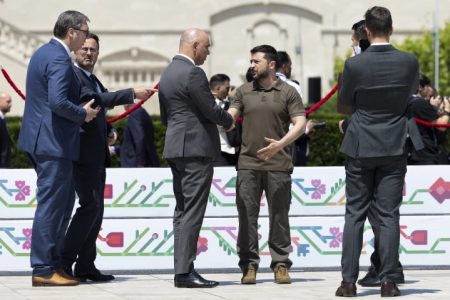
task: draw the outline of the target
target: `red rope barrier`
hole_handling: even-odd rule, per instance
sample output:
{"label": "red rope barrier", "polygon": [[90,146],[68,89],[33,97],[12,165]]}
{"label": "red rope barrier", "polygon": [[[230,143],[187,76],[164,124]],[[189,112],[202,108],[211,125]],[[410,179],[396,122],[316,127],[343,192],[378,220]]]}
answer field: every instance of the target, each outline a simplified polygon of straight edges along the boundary
{"label": "red rope barrier", "polygon": [[[338,88],[339,88],[337,83],[328,93],[325,97],[316,103],[305,112],[307,116],[315,111],[327,101],[337,92]],[[123,118],[127,116],[143,105],[155,92],[152,91],[149,98],[145,100],[143,98],[131,108],[123,113],[117,116],[111,118],[107,120],[108,123],[112,123]],[[25,96],[12,80],[7,71],[1,66],[0,67],[1,71],[4,77],[10,85],[20,97],[24,100],[27,98]],[[450,124],[437,124],[426,121],[419,118],[415,118],[416,122],[419,124],[431,127],[441,127],[450,128]],[[159,85],[159,81],[153,88],[158,90]]]}
{"label": "red rope barrier", "polygon": [[419,124],[424,125],[430,127],[437,127],[446,128],[450,128],[450,124],[439,124],[433,123],[423,120],[419,118],[415,118],[415,121]]}
{"label": "red rope barrier", "polygon": [[336,84],[328,93],[325,97],[316,103],[306,111],[306,116],[307,116],[315,111],[327,101],[337,92],[338,88],[338,84]]}
{"label": "red rope barrier", "polygon": [[1,66],[0,65],[1,71],[2,73],[5,78],[10,85],[23,100],[25,100],[26,97],[25,96],[16,85],[12,80],[6,70]]}
{"label": "red rope barrier", "polygon": [[[136,110],[144,104],[155,92],[153,90],[150,94],[149,98],[144,100],[145,99],[142,99],[132,107],[128,110],[127,110],[123,113],[117,116],[111,118],[107,120],[108,123],[112,123],[125,117]],[[157,89],[159,88],[159,82],[152,88]]]}

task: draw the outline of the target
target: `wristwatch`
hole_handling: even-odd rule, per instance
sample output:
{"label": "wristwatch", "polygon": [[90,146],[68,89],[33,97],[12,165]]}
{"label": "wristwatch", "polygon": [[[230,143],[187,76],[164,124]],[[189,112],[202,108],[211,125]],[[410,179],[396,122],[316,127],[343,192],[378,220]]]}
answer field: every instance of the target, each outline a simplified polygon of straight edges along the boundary
{"label": "wristwatch", "polygon": [[443,114],[450,117],[450,112],[449,112],[445,110],[444,110]]}

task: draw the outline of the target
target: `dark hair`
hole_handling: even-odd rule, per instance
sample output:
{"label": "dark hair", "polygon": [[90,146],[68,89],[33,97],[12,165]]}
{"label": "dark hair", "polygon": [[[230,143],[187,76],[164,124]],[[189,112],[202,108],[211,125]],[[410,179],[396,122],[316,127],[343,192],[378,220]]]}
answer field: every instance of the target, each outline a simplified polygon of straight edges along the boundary
{"label": "dark hair", "polygon": [[419,81],[419,86],[423,88],[424,87],[428,85],[431,85],[431,80],[425,75],[421,73],[420,72]]}
{"label": "dark hair", "polygon": [[252,82],[254,80],[252,72],[252,69],[253,68],[249,67],[246,72],[245,77],[247,81],[248,82]]}
{"label": "dark hair", "polygon": [[284,65],[291,62],[290,56],[284,51],[278,51],[277,53],[277,57],[276,68],[277,70],[283,66]]}
{"label": "dark hair", "polygon": [[390,11],[384,7],[374,6],[368,10],[365,14],[365,24],[367,28],[375,37],[382,36],[388,36],[392,30],[392,19]]}
{"label": "dark hair", "polygon": [[97,45],[97,50],[99,50],[100,46],[99,42],[99,38],[95,33],[89,32],[86,37],[86,41],[88,39],[94,39],[96,41]]}
{"label": "dark hair", "polygon": [[213,75],[210,79],[209,85],[211,90],[218,86],[230,81],[230,77],[225,74],[215,74],[217,75]]}
{"label": "dark hair", "polygon": [[250,50],[251,54],[254,54],[258,52],[264,53],[264,57],[269,63],[272,61],[273,61],[277,62],[278,58],[277,52],[275,48],[269,45],[259,45]]}
{"label": "dark hair", "polygon": [[55,24],[53,31],[54,36],[61,39],[65,38],[66,35],[70,27],[71,28],[76,29],[80,29],[82,24],[86,23],[90,21],[88,17],[82,13],[77,11],[69,10],[60,14]]}
{"label": "dark hair", "polygon": [[367,34],[365,30],[365,20],[361,20],[358,22],[354,23],[351,29],[353,30],[358,41],[362,39],[367,39]]}

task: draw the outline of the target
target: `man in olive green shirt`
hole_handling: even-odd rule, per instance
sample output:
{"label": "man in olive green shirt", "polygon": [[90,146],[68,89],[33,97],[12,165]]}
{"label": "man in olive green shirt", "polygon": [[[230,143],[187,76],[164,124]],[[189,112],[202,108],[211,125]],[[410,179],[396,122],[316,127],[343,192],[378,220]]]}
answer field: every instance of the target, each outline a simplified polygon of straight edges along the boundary
{"label": "man in olive green shirt", "polygon": [[[288,216],[291,198],[291,175],[293,168],[291,153],[287,146],[293,142],[304,133],[306,121],[304,108],[299,94],[294,88],[276,77],[276,68],[277,52],[272,46],[262,45],[251,49],[251,72],[254,80],[237,88],[236,97],[228,112],[235,117],[239,114],[243,117],[241,150],[238,162],[237,191],[237,204],[239,219],[239,229],[237,245],[239,258],[239,265],[243,273],[241,284],[256,284],[256,273],[260,261],[257,229],[261,195],[265,192],[268,204],[270,224],[269,233],[269,247],[272,259],[271,267],[274,271],[275,283],[291,283],[288,271],[292,263],[289,257],[289,249],[291,245],[289,222]],[[289,130],[291,122],[294,126]]]}

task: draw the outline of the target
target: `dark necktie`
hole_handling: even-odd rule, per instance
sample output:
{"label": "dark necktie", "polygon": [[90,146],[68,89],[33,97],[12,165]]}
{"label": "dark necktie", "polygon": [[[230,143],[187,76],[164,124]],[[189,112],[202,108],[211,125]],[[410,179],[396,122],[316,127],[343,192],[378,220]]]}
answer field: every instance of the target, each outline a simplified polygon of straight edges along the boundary
{"label": "dark necktie", "polygon": [[102,86],[99,81],[97,77],[93,74],[92,73],[89,77],[97,92],[103,92],[103,90]]}

